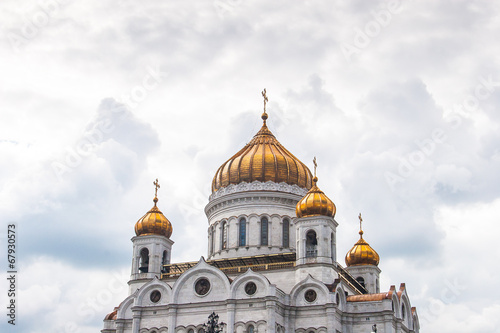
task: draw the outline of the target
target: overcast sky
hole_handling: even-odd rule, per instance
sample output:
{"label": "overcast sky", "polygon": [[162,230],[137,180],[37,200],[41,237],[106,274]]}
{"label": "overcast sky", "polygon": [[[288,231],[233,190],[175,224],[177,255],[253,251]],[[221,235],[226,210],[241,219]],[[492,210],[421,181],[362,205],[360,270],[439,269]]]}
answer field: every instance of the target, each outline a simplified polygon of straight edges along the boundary
{"label": "overcast sky", "polygon": [[[337,204],[339,262],[344,265],[344,255],[358,239],[358,213],[364,214],[365,238],[380,255],[382,291],[405,281],[412,305],[417,307],[423,332],[500,332],[499,249],[497,245],[500,205],[500,76],[499,65],[500,5],[491,1],[254,1],[232,0],[200,1],[20,1],[4,0],[0,6],[1,37],[0,46],[0,196],[1,238],[4,245],[8,223],[17,223],[19,277],[17,332],[99,332],[104,316],[126,298],[135,222],[153,205],[153,179],[160,179],[159,207],[174,226],[172,262],[195,261],[207,253],[207,220],[204,214],[213,175],[221,164],[250,140],[261,126],[262,88],[267,88],[270,129],[287,149],[312,168],[312,158],[317,156],[320,188]],[[1,304],[7,304],[6,292],[0,293]],[[2,270],[6,271],[5,255],[1,255]],[[4,313],[0,330],[7,331]]]}

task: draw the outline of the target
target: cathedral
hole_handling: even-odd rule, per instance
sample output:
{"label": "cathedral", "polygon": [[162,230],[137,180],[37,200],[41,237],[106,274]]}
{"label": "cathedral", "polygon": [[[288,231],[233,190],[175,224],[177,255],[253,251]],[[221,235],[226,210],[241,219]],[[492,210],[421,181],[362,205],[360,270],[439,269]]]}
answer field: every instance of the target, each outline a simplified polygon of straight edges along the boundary
{"label": "cathedral", "polygon": [[360,214],[359,239],[345,256],[345,266],[338,262],[336,244],[338,223],[335,219],[336,205],[319,187],[315,161],[313,174],[308,167],[284,147],[267,127],[266,96],[264,89],[264,112],[262,116],[262,126],[250,142],[218,168],[212,182],[212,192],[204,209],[208,220],[207,237],[207,257],[191,262],[171,263],[170,259],[174,243],[171,239],[173,228],[171,223],[160,210],[157,197],[158,181],[154,182],[155,188],[154,206],[135,223],[135,235],[132,239],[133,249],[129,294],[104,320],[103,333],[204,333],[208,316],[213,313],[219,315],[224,333],[318,333],[419,332],[419,322],[416,310],[411,304],[404,284],[380,290],[379,254],[364,239]]}

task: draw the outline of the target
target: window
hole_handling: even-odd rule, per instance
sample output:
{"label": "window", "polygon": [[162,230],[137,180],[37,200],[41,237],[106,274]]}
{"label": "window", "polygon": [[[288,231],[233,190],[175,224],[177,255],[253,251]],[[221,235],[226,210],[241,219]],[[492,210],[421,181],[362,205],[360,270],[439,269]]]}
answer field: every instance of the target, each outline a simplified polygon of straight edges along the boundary
{"label": "window", "polygon": [[210,226],[208,230],[209,242],[209,254],[210,256],[213,252],[213,233],[212,229],[213,230],[211,226]]}
{"label": "window", "polygon": [[227,222],[223,221],[221,227],[221,250],[226,249],[227,247]]}
{"label": "window", "polygon": [[261,245],[268,245],[268,221],[267,217],[262,217],[261,220]]}
{"label": "window", "polygon": [[336,257],[335,252],[335,237],[334,233],[331,233],[331,257],[333,262],[335,262],[336,258],[334,257]]}
{"label": "window", "polygon": [[148,272],[149,264],[149,252],[148,248],[142,248],[140,252],[140,256],[139,271],[142,273],[146,273]]}
{"label": "window", "polygon": [[358,277],[357,276],[356,281],[364,287],[365,287],[365,282],[363,277]]}
{"label": "window", "polygon": [[160,266],[160,270],[162,273],[166,273],[166,271],[164,267],[162,266],[170,264],[169,263],[168,252],[169,251],[165,250],[163,252],[162,258],[162,262]]}
{"label": "window", "polygon": [[246,244],[246,220],[245,218],[241,218],[239,222],[239,246],[245,246]]}
{"label": "window", "polygon": [[406,314],[405,308],[405,306],[403,303],[402,308],[402,319],[404,322]]}
{"label": "window", "polygon": [[169,263],[168,253],[167,250],[165,250],[163,251],[162,264],[164,265],[168,265]]}
{"label": "window", "polygon": [[316,232],[313,230],[309,230],[306,235],[306,257],[316,257],[317,255],[317,241]]}
{"label": "window", "polygon": [[284,219],[283,222],[283,232],[282,230],[283,240],[282,245],[284,248],[288,248],[289,246],[289,232],[290,222],[288,219]]}
{"label": "window", "polygon": [[247,333],[254,333],[254,327],[253,325],[249,325],[247,329]]}
{"label": "window", "polygon": [[211,253],[213,254],[215,247],[215,237],[216,233],[215,226],[212,226],[211,231],[211,245],[210,243],[211,249]]}
{"label": "window", "polygon": [[194,333],[194,330],[193,329],[189,329],[188,332],[189,333]]}

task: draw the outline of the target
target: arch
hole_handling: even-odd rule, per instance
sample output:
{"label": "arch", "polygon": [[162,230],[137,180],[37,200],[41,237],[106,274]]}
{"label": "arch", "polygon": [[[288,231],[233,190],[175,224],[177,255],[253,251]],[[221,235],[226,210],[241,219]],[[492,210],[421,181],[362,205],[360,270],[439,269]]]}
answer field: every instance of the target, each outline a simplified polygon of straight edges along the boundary
{"label": "arch", "polygon": [[[274,290],[271,290],[271,285],[268,279],[264,275],[254,272],[249,268],[245,273],[235,278],[235,280],[231,284],[231,289],[230,293],[231,295],[231,299],[236,299],[237,295],[246,295],[243,298],[249,298],[242,290],[247,282],[251,281],[259,283],[256,294],[251,297],[274,296],[270,294],[275,294]],[[264,288],[258,288],[262,286]]]}
{"label": "arch", "polygon": [[340,282],[336,287],[335,291],[336,293],[335,298],[337,306],[338,309],[342,311],[346,308],[346,294],[343,286]]}
{"label": "arch", "polygon": [[406,294],[407,293],[402,293],[400,300],[401,306],[401,318],[403,322],[406,327],[411,328],[411,327],[413,323],[413,317],[411,313],[411,306],[408,298]]}
{"label": "arch", "polygon": [[325,284],[320,281],[315,279],[309,273],[307,278],[303,280],[297,284],[293,287],[290,293],[290,301],[292,306],[303,305],[310,305],[305,300],[303,296],[306,290],[310,288],[315,290],[317,293],[317,298],[311,303],[315,304],[334,303],[334,295],[331,293],[329,291]]}
{"label": "arch", "polygon": [[127,297],[119,306],[117,312],[117,319],[132,319],[132,311],[131,309],[137,296],[138,292],[138,290],[136,290],[133,294]]}
{"label": "arch", "polygon": [[145,247],[141,249],[139,253],[139,271],[142,273],[148,273],[149,269],[149,249],[146,247]]}
{"label": "arch", "polygon": [[317,244],[318,244],[316,231],[312,229],[311,229],[306,232],[306,257],[317,257]]}
{"label": "arch", "polygon": [[290,221],[288,218],[284,218],[283,220],[282,231],[282,247],[287,248],[291,247],[290,246]]}
{"label": "arch", "polygon": [[262,217],[261,218],[261,224],[260,229],[261,227],[260,236],[260,244],[261,246],[265,246],[268,245],[269,233],[269,221],[268,217],[264,216]]}
{"label": "arch", "polygon": [[[230,290],[231,286],[228,277],[220,270],[206,263],[202,256],[197,264],[182,274],[175,282],[172,288],[172,303],[182,303],[185,301],[179,301],[179,294],[185,286],[190,289],[194,287],[194,283],[186,285],[189,280],[203,275],[216,277],[222,285],[223,290],[220,290],[214,293],[210,292],[204,297],[203,301],[208,302],[213,300],[228,299],[230,295]],[[214,285],[212,282],[218,282],[212,280],[211,284]]]}
{"label": "arch", "polygon": [[239,219],[238,242],[240,247],[241,246],[246,246],[246,241],[247,227],[246,218],[243,217]]}
{"label": "arch", "polygon": [[364,287],[365,287],[365,280],[362,276],[358,276],[357,278],[356,276],[356,281]]}
{"label": "arch", "polygon": [[[151,305],[165,305],[169,303],[171,299],[172,293],[172,287],[166,283],[160,280],[155,276],[152,280],[143,285],[138,291],[137,297],[136,297],[134,305],[138,306]],[[151,290],[159,290],[162,295],[160,300],[156,303],[152,302],[149,297]]]}

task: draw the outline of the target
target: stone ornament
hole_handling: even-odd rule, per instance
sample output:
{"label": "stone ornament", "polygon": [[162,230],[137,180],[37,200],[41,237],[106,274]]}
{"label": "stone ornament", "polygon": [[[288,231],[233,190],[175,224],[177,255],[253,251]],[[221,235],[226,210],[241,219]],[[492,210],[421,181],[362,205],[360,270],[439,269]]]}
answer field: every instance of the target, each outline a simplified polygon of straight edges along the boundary
{"label": "stone ornament", "polygon": [[245,286],[244,288],[247,295],[251,296],[255,294],[257,289],[257,287],[255,283],[253,282],[248,282]]}
{"label": "stone ornament", "polygon": [[204,278],[200,278],[195,284],[195,291],[199,296],[203,296],[207,294],[210,290],[211,285],[208,279]]}
{"label": "stone ornament", "polygon": [[228,194],[251,191],[265,190],[268,191],[276,191],[295,194],[303,196],[307,193],[307,190],[302,188],[297,185],[291,185],[284,183],[275,183],[271,181],[263,182],[255,181],[250,183],[243,182],[238,184],[231,184],[218,190],[210,195],[209,199],[210,201]]}
{"label": "stone ornament", "polygon": [[160,298],[161,300],[161,295],[160,291],[156,290],[153,290],[150,295],[150,298],[151,302],[155,303],[159,302]]}
{"label": "stone ornament", "polygon": [[316,300],[317,296],[316,290],[310,289],[306,291],[304,295],[306,301],[310,303],[314,302]]}

